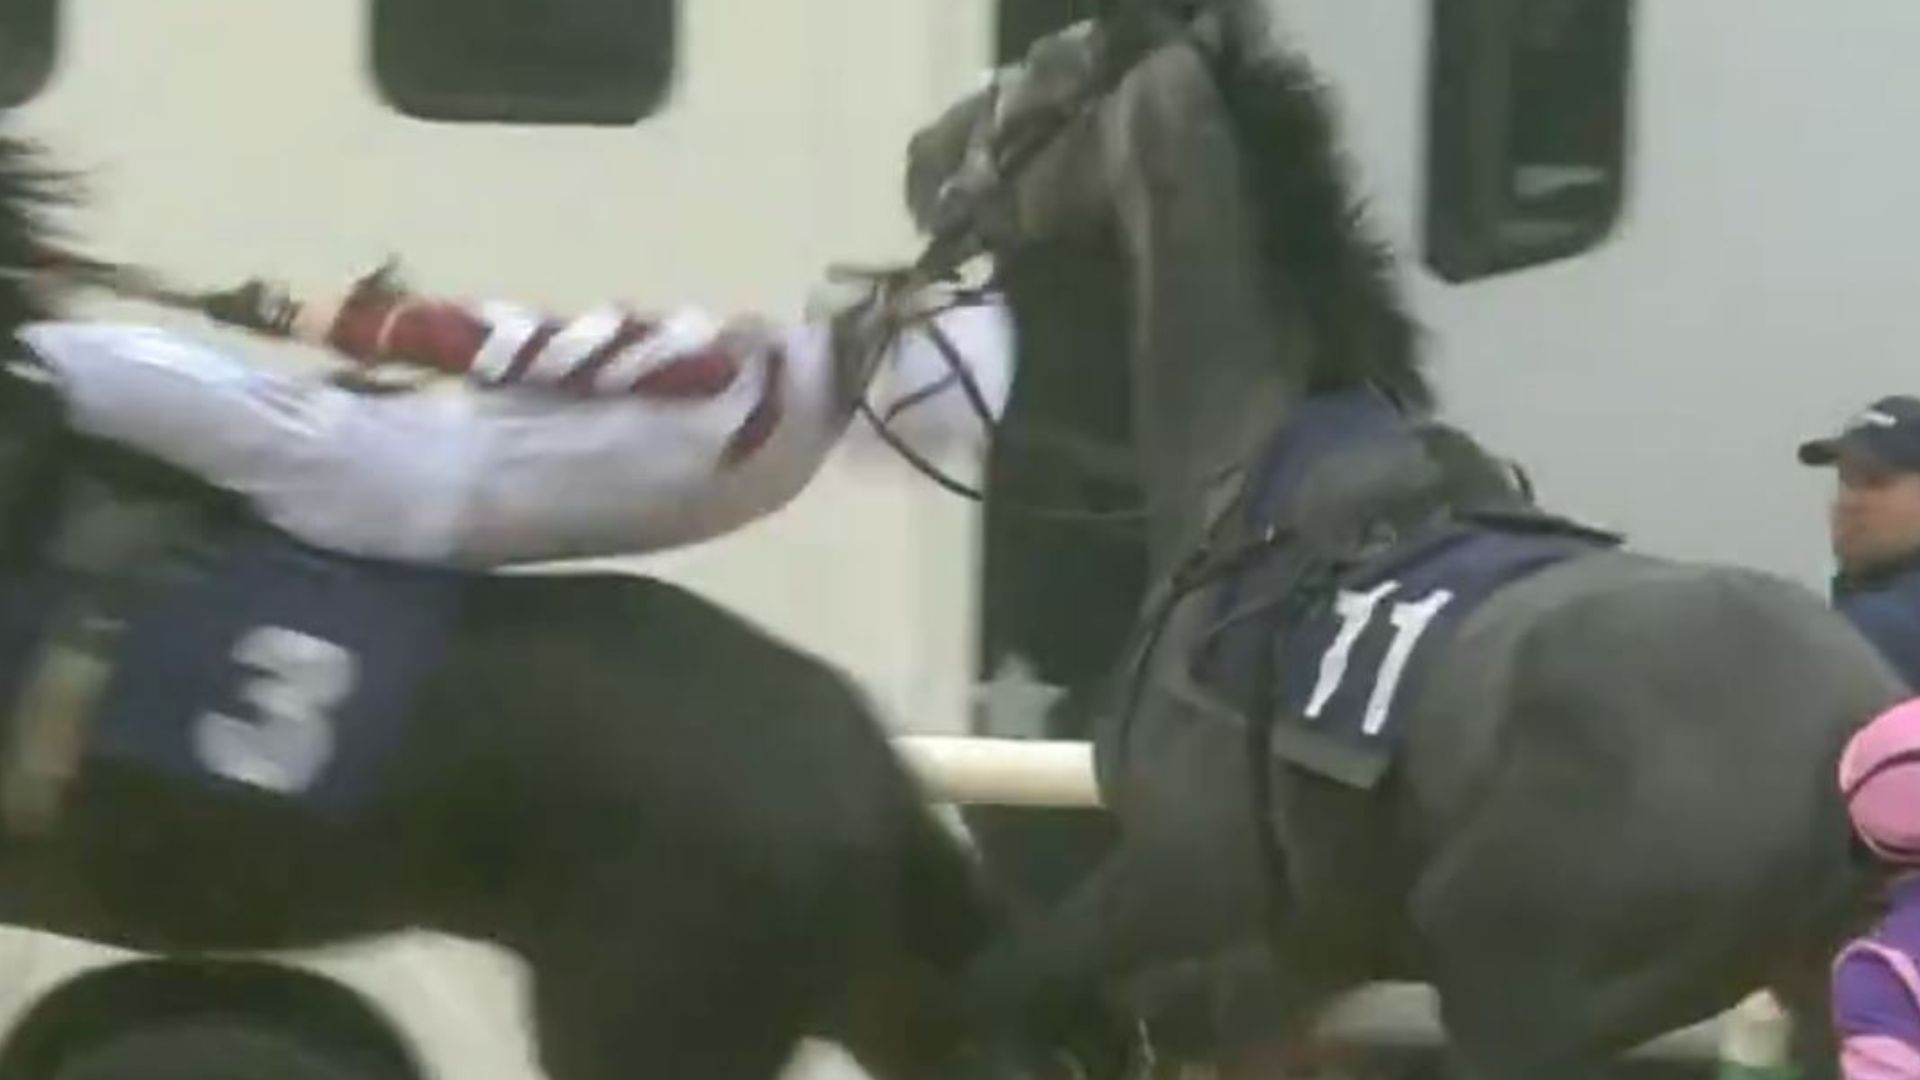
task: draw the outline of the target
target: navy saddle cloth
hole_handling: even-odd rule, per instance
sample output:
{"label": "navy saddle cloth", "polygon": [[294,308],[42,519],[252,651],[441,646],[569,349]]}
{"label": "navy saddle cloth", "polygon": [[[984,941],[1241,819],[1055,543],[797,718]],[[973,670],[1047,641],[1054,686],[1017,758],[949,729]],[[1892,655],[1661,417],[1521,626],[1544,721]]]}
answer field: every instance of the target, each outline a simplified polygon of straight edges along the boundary
{"label": "navy saddle cloth", "polygon": [[[1611,546],[1618,539],[1543,515],[1503,519],[1465,514],[1439,517],[1379,551],[1351,563],[1307,593],[1293,593],[1303,571],[1301,550],[1286,541],[1221,582],[1214,591],[1215,629],[1200,645],[1195,660],[1195,678],[1243,712],[1271,708],[1273,716],[1250,716],[1251,723],[1274,721],[1270,748],[1277,757],[1346,785],[1369,788],[1389,771],[1409,704],[1418,697],[1422,677],[1451,634],[1475,609],[1506,586],[1551,566]],[[1242,505],[1253,533],[1282,518],[1314,468],[1332,455],[1365,444],[1418,438],[1407,419],[1374,394],[1350,393],[1311,398],[1272,443]]]}
{"label": "navy saddle cloth", "polygon": [[[219,792],[277,799],[322,818],[352,816],[382,792],[383,768],[404,739],[422,682],[442,657],[465,574],[351,558],[313,549],[269,528],[248,526],[219,540],[184,565],[131,591],[108,614],[123,626],[107,654],[111,672],[87,722],[85,753]],[[97,593],[100,584],[57,569],[37,569],[0,580],[0,691],[14,709],[55,624]]]}

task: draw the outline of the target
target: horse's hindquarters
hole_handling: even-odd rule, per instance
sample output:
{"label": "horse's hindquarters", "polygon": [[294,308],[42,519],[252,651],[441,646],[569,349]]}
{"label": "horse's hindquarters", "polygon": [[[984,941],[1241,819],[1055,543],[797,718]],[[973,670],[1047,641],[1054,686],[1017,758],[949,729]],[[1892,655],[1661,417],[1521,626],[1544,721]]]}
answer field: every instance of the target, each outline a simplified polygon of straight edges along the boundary
{"label": "horse's hindquarters", "polygon": [[1832,768],[1845,735],[1902,692],[1865,641],[1803,588],[1747,571],[1605,553],[1542,573],[1486,605],[1438,659],[1410,727],[1404,777],[1424,852],[1412,915],[1432,951],[1450,1030],[1487,1052],[1501,1030],[1533,1032],[1532,1047],[1507,1048],[1529,1067],[1561,1059],[1581,1045],[1621,1046],[1707,1016],[1754,988],[1817,958],[1842,930],[1858,885]]}
{"label": "horse's hindquarters", "polygon": [[[1846,734],[1904,691],[1866,641],[1806,589],[1756,572],[1608,552],[1570,561],[1513,585],[1475,612],[1433,658],[1409,720],[1403,772],[1418,813],[1438,837],[1460,824],[1497,778],[1524,770],[1550,770],[1564,795],[1610,805],[1653,803],[1740,825],[1742,832],[1804,829],[1810,807],[1835,808],[1831,767]],[[1754,797],[1764,777],[1773,797]]]}

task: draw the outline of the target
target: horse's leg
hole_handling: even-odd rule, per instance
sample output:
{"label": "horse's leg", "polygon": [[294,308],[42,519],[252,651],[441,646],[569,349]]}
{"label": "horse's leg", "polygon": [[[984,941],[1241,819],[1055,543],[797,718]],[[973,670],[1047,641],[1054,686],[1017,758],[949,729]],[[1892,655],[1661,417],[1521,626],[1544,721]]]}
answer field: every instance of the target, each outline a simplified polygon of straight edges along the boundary
{"label": "horse's leg", "polygon": [[1213,1063],[1222,1077],[1254,1078],[1299,1074],[1319,1064],[1326,1055],[1311,1035],[1332,999],[1365,981],[1364,967],[1346,951],[1323,948],[1325,938],[1291,922],[1282,929],[1278,944],[1264,938],[1202,961],[1190,962],[1135,980],[1129,999],[1150,1021],[1160,1057]]}
{"label": "horse's leg", "polygon": [[521,948],[532,970],[532,1014],[542,1067],[553,1080],[627,1080],[633,1076],[698,1077],[702,1080],[772,1080],[790,1058],[803,1032],[810,959],[782,947],[782,932],[768,933],[760,912],[734,889],[735,883],[714,878],[695,885],[703,870],[667,862],[633,875],[602,867],[550,910],[540,939]]}
{"label": "horse's leg", "polygon": [[[509,783],[475,782],[469,873],[495,885],[488,915],[501,925],[493,934],[530,962],[543,1056],[557,1080],[596,1080],[616,1069],[747,1080],[778,1070],[803,1034],[839,1041],[883,1077],[902,1077],[953,1051],[950,1000],[941,986],[999,930],[998,914],[964,846],[933,815],[856,684],[684,588],[638,579],[505,578],[483,594],[488,622],[465,653],[472,677],[460,681],[461,702],[497,742],[486,751]],[[544,628],[531,642],[518,627]]]}
{"label": "horse's leg", "polygon": [[1831,984],[1828,963],[1822,962],[1789,979],[1783,980],[1773,988],[1773,994],[1787,1013],[1790,1022],[1789,1043],[1792,1061],[1801,1080],[1838,1080],[1840,1049],[1833,1022]]}
{"label": "horse's leg", "polygon": [[1527,919],[1516,916],[1510,929],[1486,923],[1473,932],[1455,925],[1444,930],[1436,951],[1436,986],[1447,1047],[1445,1058],[1449,1074],[1467,1080],[1599,1080],[1610,1055],[1597,1037],[1593,986],[1581,974],[1587,960],[1557,932],[1526,925]]}
{"label": "horse's leg", "polygon": [[903,956],[892,962],[875,965],[853,981],[843,1002],[821,1033],[845,1049],[868,1074],[881,1080],[916,1080],[937,1075],[954,1061],[949,1051],[963,1043],[966,1033],[958,999],[948,978]]}
{"label": "horse's leg", "polygon": [[1262,909],[1272,898],[1238,829],[1200,829],[1197,823],[1179,819],[1136,823],[1116,850],[1064,900],[1005,938],[973,966],[971,985],[1000,1023],[1043,1045],[1062,1045],[1106,1057],[1133,1038],[1130,1017],[1143,1020],[1174,1057],[1212,1056],[1224,1043],[1253,1045],[1296,1034],[1326,1000],[1361,977],[1338,946],[1330,952],[1309,925],[1288,926],[1277,965],[1262,925]]}
{"label": "horse's leg", "polygon": [[847,922],[860,932],[849,948],[837,950],[848,974],[812,1033],[836,1041],[878,1080],[913,1080],[952,1072],[957,1050],[995,1052],[1006,1049],[991,1031],[970,1028],[961,974],[966,959],[984,949],[1000,926],[1001,908],[986,894],[966,853],[917,802],[900,806],[901,819],[909,823],[898,858],[910,882],[897,904],[870,889],[831,904],[860,912]]}
{"label": "horse's leg", "polygon": [[1116,958],[1110,938],[1112,913],[1122,906],[1130,875],[1125,848],[1113,852],[1060,902],[1024,921],[969,965],[966,981],[970,1007],[983,1027],[1010,1033],[1036,1047],[1068,1047],[1078,1054],[1114,1055],[1122,1038],[1111,1025],[1116,1020],[1102,994]]}
{"label": "horse's leg", "polygon": [[[1483,815],[1458,838],[1416,897],[1417,918],[1428,942],[1451,1062],[1460,1076],[1479,1080],[1597,1077],[1621,1053],[1674,1027],[1709,1017],[1741,997],[1739,955],[1712,930],[1683,920],[1698,910],[1683,906],[1662,911],[1663,894],[1634,894],[1623,882],[1597,880],[1580,865],[1606,846],[1572,826],[1544,846],[1536,829],[1505,800],[1490,799]],[[1683,919],[1671,926],[1619,921],[1644,913]],[[1530,791],[1523,804],[1546,806],[1552,797],[1545,791]]]}

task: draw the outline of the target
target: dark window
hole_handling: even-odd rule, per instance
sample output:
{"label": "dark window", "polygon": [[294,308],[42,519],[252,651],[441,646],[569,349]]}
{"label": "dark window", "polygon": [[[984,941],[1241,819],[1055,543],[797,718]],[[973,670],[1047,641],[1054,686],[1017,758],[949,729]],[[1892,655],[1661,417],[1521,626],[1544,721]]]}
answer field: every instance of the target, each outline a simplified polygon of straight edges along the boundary
{"label": "dark window", "polygon": [[660,107],[668,93],[675,62],[676,0],[371,0],[372,65],[380,92],[398,112],[424,120],[537,124],[634,124]]}
{"label": "dark window", "polygon": [[0,107],[9,107],[23,103],[38,94],[48,82],[54,65],[57,28],[57,0],[0,0]]}
{"label": "dark window", "polygon": [[1622,207],[1625,186],[1632,23],[1632,0],[1434,0],[1429,75],[1429,112],[1425,260],[1436,273],[1449,281],[1466,281],[1577,255],[1599,245],[1611,231]]}

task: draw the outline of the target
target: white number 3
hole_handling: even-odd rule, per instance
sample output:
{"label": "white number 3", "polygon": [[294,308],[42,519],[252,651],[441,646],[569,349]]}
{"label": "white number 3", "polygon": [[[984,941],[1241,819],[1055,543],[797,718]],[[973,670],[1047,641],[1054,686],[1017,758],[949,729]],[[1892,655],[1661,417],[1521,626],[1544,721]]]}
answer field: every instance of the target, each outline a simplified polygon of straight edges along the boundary
{"label": "white number 3", "polygon": [[358,678],[357,660],[350,651],[328,641],[278,626],[253,628],[236,643],[231,658],[251,674],[238,693],[254,715],[245,719],[216,712],[204,713],[194,729],[196,750],[204,766],[218,775],[278,793],[291,794],[305,790],[316,780],[334,755],[336,739],[332,711],[351,693]]}
{"label": "white number 3", "polygon": [[[1439,588],[1418,601],[1394,603],[1388,618],[1394,636],[1384,655],[1365,709],[1361,730],[1368,736],[1377,735],[1386,723],[1396,690],[1419,638],[1454,596],[1450,591]],[[1335,599],[1335,611],[1341,625],[1332,643],[1320,659],[1316,682],[1304,713],[1308,719],[1318,719],[1345,676],[1353,648],[1370,624],[1381,602],[1400,587],[1397,581],[1388,581],[1365,593],[1342,590]]]}

